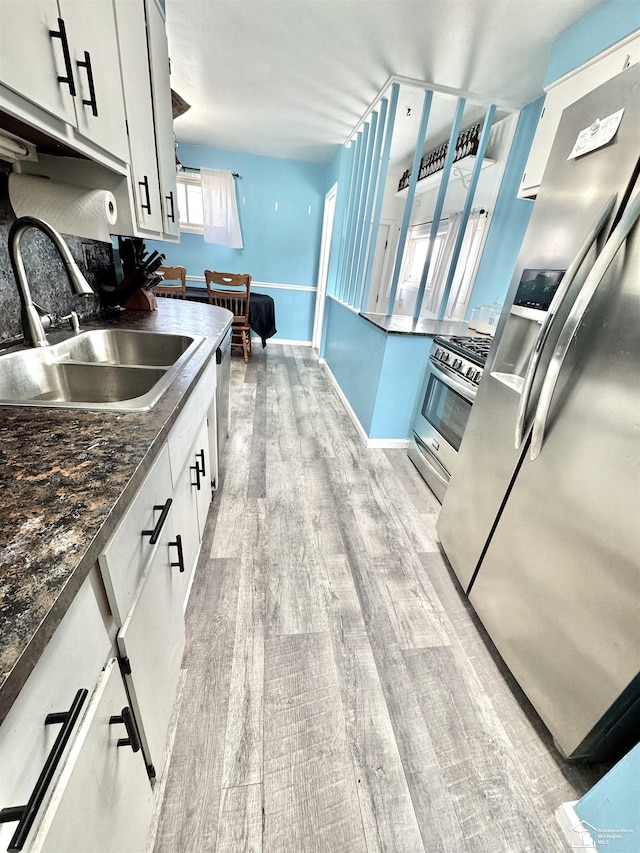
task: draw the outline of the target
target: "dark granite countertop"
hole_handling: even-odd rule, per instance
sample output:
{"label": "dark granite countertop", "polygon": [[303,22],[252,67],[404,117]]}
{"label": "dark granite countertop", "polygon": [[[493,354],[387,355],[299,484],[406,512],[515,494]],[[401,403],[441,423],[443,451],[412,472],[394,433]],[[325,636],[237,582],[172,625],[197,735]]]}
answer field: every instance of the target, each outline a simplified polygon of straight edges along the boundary
{"label": "dark granite countertop", "polygon": [[144,330],[203,335],[207,338],[150,412],[118,413],[20,407],[0,407],[0,491],[2,495],[0,514],[0,723],[6,714],[144,478],[167,437],[171,427],[229,325],[233,315],[221,308],[180,300],[162,299],[156,312],[127,311],[110,318],[100,317],[82,324],[82,329],[115,326]]}
{"label": "dark granite countertop", "polygon": [[441,320],[426,318],[415,319],[411,316],[393,315],[389,316],[377,313],[363,313],[359,315],[387,333],[394,334],[430,336],[443,335],[464,335],[473,334],[465,321],[451,320]]}

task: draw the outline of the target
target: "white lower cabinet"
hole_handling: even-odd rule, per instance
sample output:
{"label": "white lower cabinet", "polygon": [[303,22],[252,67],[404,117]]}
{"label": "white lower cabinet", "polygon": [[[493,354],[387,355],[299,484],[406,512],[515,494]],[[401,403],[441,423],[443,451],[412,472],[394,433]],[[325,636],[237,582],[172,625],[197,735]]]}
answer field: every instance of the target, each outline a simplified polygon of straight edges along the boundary
{"label": "white lower cabinet", "polygon": [[130,710],[116,659],[111,659],[100,677],[70,751],[30,849],[39,853],[124,853],[144,853],[153,810],[153,794],[140,752],[134,752],[135,736],[132,744],[124,723],[119,721]]}
{"label": "white lower cabinet", "polygon": [[[22,815],[16,814],[15,819],[0,823],[0,851],[4,852],[16,843],[12,839],[21,837],[22,849],[29,850],[45,809],[55,787],[90,696],[112,649],[111,642],[102,616],[107,603],[99,599],[104,596],[98,574],[95,569],[84,582],[25,684],[0,728],[0,813],[26,806]],[[78,810],[82,811],[82,799],[78,804]]]}
{"label": "white lower cabinet", "polygon": [[167,517],[166,536],[160,543],[144,576],[137,596],[126,620],[117,637],[117,642],[127,686],[140,733],[144,755],[151,776],[160,774],[165,761],[165,747],[170,720],[176,695],[185,643],[185,627],[183,613],[183,595],[178,562],[178,553],[172,519]]}

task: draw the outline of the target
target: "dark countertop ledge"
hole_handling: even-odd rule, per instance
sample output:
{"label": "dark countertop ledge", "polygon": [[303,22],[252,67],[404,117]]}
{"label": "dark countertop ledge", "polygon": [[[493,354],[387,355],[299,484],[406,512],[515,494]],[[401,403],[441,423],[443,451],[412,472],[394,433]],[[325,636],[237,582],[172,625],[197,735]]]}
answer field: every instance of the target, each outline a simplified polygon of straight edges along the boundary
{"label": "dark countertop ledge", "polygon": [[411,316],[394,315],[390,316],[377,313],[367,313],[361,312],[359,315],[386,333],[394,334],[424,336],[451,335],[466,335],[473,334],[465,321],[451,320],[441,320],[426,318],[420,318],[416,320]]}
{"label": "dark countertop ledge", "polygon": [[118,413],[20,407],[0,407],[0,490],[3,496],[0,512],[0,723],[8,712],[43,651],[145,477],[177,417],[230,324],[233,315],[221,308],[180,300],[162,299],[156,312],[126,311],[113,317],[98,317],[82,324],[82,329],[115,327],[203,336],[207,337],[150,412]]}

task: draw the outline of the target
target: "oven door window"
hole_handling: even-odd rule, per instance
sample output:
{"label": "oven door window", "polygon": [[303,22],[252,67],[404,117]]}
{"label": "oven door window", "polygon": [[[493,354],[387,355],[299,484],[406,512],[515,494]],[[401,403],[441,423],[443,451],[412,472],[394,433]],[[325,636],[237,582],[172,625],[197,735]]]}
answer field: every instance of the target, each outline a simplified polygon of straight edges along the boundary
{"label": "oven door window", "polygon": [[454,449],[458,451],[471,409],[472,403],[452,389],[444,382],[432,374],[429,379],[422,409],[422,414],[427,420]]}

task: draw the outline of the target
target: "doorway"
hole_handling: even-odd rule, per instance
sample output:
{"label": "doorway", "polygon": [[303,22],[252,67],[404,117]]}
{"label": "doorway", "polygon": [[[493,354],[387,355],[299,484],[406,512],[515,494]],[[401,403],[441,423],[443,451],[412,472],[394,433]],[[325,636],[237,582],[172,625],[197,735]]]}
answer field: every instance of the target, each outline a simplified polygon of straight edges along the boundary
{"label": "doorway", "polygon": [[319,350],[322,334],[326,295],[330,250],[332,235],[338,184],[336,182],[325,196],[318,276],[314,324],[312,338],[312,348]]}

